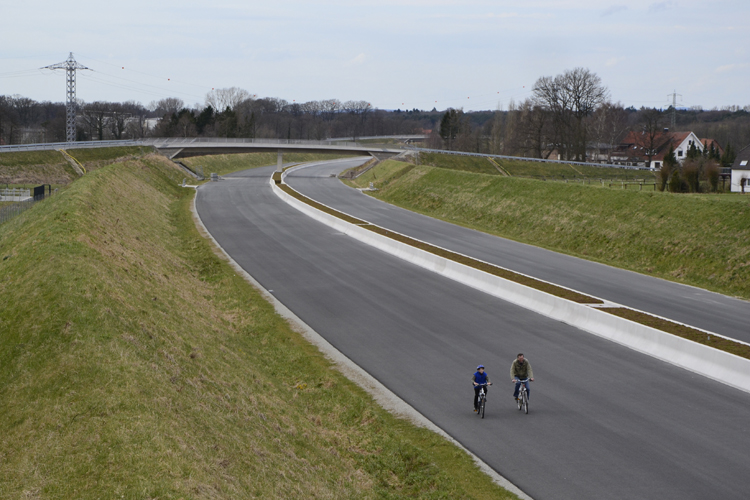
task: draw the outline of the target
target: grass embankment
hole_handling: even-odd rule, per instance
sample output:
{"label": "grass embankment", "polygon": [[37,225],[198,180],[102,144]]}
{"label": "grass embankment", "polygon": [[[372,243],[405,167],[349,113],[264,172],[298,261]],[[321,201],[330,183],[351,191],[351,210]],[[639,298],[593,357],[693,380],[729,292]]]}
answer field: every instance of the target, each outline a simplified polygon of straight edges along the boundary
{"label": "grass embankment", "polygon": [[[216,173],[221,176],[234,172],[251,168],[263,166],[276,165],[277,159],[277,153],[246,153],[244,154],[210,155],[182,158],[176,159],[195,172],[199,165],[203,170],[204,176],[208,177],[210,173]],[[283,163],[298,163],[323,160],[330,160],[349,157],[351,155],[330,154],[295,153],[283,153]]]}
{"label": "grass embankment", "polygon": [[623,268],[744,298],[750,300],[750,227],[747,223],[750,212],[750,199],[737,195],[697,195],[603,189],[589,186],[486,175],[386,161],[355,181],[363,186],[372,179],[380,190],[370,194],[387,202],[434,217],[515,240]]}
{"label": "grass embankment", "polygon": [[44,183],[56,185],[65,185],[78,177],[78,175],[59,151],[29,151],[27,152],[6,152],[0,153],[0,187],[19,187],[34,186]]}
{"label": "grass embankment", "polygon": [[[65,157],[59,151],[26,151],[22,152],[8,152],[0,153],[0,185],[7,184],[11,187],[20,187],[29,185],[50,184],[56,187],[66,185],[79,177]],[[131,147],[93,148],[70,149],[66,151],[83,165],[87,170],[94,170],[117,159],[142,156],[152,151],[152,147],[133,146]]]}
{"label": "grass embankment", "polygon": [[[493,161],[503,170],[513,177],[527,177],[552,180],[582,180],[599,182],[600,178],[606,181],[627,181],[644,180],[649,183],[653,183],[655,179],[654,173],[644,170],[621,169],[608,167],[598,167],[594,165],[580,165],[512,160],[494,158]],[[487,158],[435,153],[420,153],[420,163],[441,168],[493,175],[503,175]]]}
{"label": "grass embankment", "polygon": [[166,160],[154,155],[106,166],[84,176],[60,193],[0,227],[0,498],[348,498],[503,498],[504,493],[479,472],[467,455],[437,436],[389,415],[337,371],[278,316],[267,302],[225,262],[217,257],[196,229],[189,210],[193,191],[176,187],[183,174]]}

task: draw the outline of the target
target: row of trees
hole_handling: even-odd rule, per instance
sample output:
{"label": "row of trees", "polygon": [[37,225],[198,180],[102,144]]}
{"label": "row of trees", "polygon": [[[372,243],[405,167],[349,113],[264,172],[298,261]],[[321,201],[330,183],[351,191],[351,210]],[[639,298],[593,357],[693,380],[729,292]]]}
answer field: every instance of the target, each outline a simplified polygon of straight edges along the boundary
{"label": "row of trees", "polygon": [[[428,140],[429,147],[508,155],[547,158],[554,154],[569,160],[610,160],[611,149],[606,146],[619,144],[628,131],[635,130],[655,140],[669,122],[671,110],[626,107],[611,101],[609,91],[596,74],[584,68],[575,68],[559,75],[540,77],[534,85],[531,97],[517,103],[511,100],[507,110],[465,112],[461,109],[392,111],[375,109],[365,100],[343,102],[335,99],[298,103],[276,98],[259,98],[240,88],[217,89],[208,93],[204,103],[188,106],[181,99],[169,98],[152,102],[147,106],[134,102],[115,103],[107,102],[79,103],[78,140],[138,138],[147,136],[184,137],[199,136],[263,138],[314,139],[378,135],[411,134],[433,131]],[[65,137],[65,107],[62,103],[38,102],[19,96],[0,96],[0,144],[52,141],[63,141]],[[678,110],[676,114],[679,130],[692,130],[701,137],[710,137],[724,144],[744,145],[750,143],[750,113],[745,107],[718,111]],[[654,153],[656,148],[646,144],[644,150]]]}

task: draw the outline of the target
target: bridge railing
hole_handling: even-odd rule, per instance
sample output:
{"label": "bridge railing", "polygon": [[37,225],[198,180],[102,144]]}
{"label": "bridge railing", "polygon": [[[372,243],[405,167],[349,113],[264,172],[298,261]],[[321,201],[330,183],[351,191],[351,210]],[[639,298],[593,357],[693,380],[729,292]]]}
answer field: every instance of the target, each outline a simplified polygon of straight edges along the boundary
{"label": "bridge railing", "polygon": [[290,139],[243,138],[200,137],[199,137],[192,138],[149,138],[141,140],[140,143],[162,147],[168,146],[173,147],[179,147],[191,144],[209,143],[214,144],[259,144],[264,145],[268,144],[275,145],[309,145],[318,146],[323,145],[345,147],[361,147],[362,145],[358,142],[335,140],[312,140]]}
{"label": "bridge railing", "polygon": [[647,167],[631,166],[615,164],[610,164],[590,162],[583,162],[560,160],[543,159],[490,154],[475,153],[454,151],[419,148],[406,145],[406,149],[418,152],[446,154],[463,156],[486,157],[503,160],[527,161],[532,162],[558,164],[600,167],[611,168],[616,168],[632,170],[651,170]]}
{"label": "bridge railing", "polygon": [[4,145],[0,146],[0,152],[36,151],[43,150],[74,149],[110,147],[133,146],[141,145],[143,142],[136,140],[113,140],[109,141],[83,141],[68,143],[70,142],[46,143],[25,144],[11,145]]}

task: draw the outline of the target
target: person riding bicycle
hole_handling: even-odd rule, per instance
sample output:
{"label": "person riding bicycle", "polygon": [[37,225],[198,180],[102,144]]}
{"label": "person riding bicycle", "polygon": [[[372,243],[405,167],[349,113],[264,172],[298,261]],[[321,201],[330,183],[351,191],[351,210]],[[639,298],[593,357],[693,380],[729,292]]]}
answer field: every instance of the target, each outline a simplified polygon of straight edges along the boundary
{"label": "person riding bicycle", "polygon": [[515,382],[514,399],[518,400],[518,397],[521,383],[524,383],[527,393],[530,398],[529,381],[534,381],[533,372],[529,361],[525,359],[523,353],[519,353],[513,362],[510,370],[511,382]]}
{"label": "person riding bicycle", "polygon": [[485,389],[485,397],[487,393],[487,386],[492,384],[487,373],[485,373],[484,369],[484,365],[480,364],[477,368],[477,371],[473,374],[472,378],[474,387],[475,394],[474,399],[474,413],[478,410],[479,397],[479,393],[483,385]]}

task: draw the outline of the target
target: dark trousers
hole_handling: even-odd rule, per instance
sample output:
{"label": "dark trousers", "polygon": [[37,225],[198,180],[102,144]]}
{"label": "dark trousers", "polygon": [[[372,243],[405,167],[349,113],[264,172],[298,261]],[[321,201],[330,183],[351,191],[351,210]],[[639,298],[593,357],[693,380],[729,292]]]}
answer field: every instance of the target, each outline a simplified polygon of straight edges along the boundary
{"label": "dark trousers", "polygon": [[488,386],[486,385],[482,386],[482,385],[478,386],[475,386],[474,389],[475,393],[474,400],[474,408],[477,409],[478,407],[479,397],[479,393],[481,388],[484,387],[485,391],[485,395],[486,397]]}

